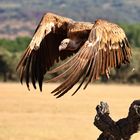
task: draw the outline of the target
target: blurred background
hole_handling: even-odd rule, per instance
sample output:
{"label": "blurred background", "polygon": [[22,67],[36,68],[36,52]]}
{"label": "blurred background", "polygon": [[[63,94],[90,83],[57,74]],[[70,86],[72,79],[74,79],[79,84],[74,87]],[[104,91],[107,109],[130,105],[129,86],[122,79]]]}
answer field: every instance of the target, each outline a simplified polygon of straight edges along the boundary
{"label": "blurred background", "polygon": [[[100,133],[98,129],[93,126],[93,120],[96,114],[95,107],[100,101],[104,101],[108,103],[110,107],[111,116],[116,120],[126,117],[128,113],[128,109],[131,103],[136,99],[140,99],[139,93],[140,89],[139,82],[140,84],[140,0],[0,0],[0,115],[0,140],[63,140],[67,139],[74,140],[96,140]],[[33,90],[31,86],[30,92],[26,87],[26,85],[22,86],[16,81],[20,81],[16,72],[16,66],[23,52],[28,45],[37,26],[43,14],[48,12],[51,12],[77,20],[88,21],[94,22],[98,18],[103,18],[119,24],[125,31],[132,47],[132,52],[133,56],[130,65],[121,66],[121,69],[113,70],[108,81],[104,76],[96,83],[105,82],[109,83],[108,85],[104,84],[97,84],[90,85],[86,90],[80,89],[76,95],[72,97],[70,95],[76,90],[73,89],[62,98],[56,99],[51,93],[52,90],[58,86],[58,83],[47,83],[45,86],[41,95],[39,90]],[[133,140],[140,140],[140,134],[138,134],[133,136]],[[46,78],[50,78],[54,75],[46,75]]]}
{"label": "blurred background", "polygon": [[[131,65],[127,66],[123,66],[120,70],[113,70],[111,78],[108,82],[135,83],[140,83],[140,56],[139,58],[140,52],[140,15],[139,17],[140,9],[140,4],[139,0],[79,0],[46,0],[0,0],[0,81],[4,82],[9,81],[17,81],[18,77],[15,69],[18,62],[23,52],[28,45],[30,41],[34,31],[36,27],[44,13],[51,12],[56,13],[60,15],[69,17],[75,20],[94,21],[98,18],[104,18],[119,24],[125,31],[128,37],[133,49],[133,57],[131,61]],[[107,81],[104,77],[100,81]],[[136,69],[133,71],[132,69]]]}

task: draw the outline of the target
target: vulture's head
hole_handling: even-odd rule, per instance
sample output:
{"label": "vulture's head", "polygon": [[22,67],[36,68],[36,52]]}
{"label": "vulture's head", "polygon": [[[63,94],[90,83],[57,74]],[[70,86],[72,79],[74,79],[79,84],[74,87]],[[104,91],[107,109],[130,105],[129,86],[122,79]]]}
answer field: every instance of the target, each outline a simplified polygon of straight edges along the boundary
{"label": "vulture's head", "polygon": [[67,38],[63,40],[62,40],[59,46],[59,51],[66,50],[74,51],[74,49],[75,51],[78,47],[79,49],[80,43],[74,40],[72,40],[68,38]]}

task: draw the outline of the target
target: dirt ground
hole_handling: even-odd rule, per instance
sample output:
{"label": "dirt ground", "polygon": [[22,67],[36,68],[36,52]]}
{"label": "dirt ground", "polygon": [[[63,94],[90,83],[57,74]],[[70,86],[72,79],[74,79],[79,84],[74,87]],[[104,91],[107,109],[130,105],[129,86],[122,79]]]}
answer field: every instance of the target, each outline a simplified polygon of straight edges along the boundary
{"label": "dirt ground", "polygon": [[[86,90],[81,90],[74,96],[70,96],[74,90],[72,90],[63,97],[58,99],[55,98],[50,92],[59,85],[57,84],[45,84],[43,87],[43,92],[40,94],[39,90],[33,90],[33,87],[29,92],[25,85],[21,85],[16,83],[5,83],[7,84],[0,83],[0,140],[96,140],[100,133],[100,131],[93,125],[93,121],[96,113],[95,110],[96,105],[101,101],[105,101],[109,104],[110,108],[111,116],[116,120],[127,116],[129,105],[136,99],[140,99],[140,86],[124,85],[104,85],[106,84],[98,85],[92,85],[88,86]],[[138,134],[133,135],[132,140],[140,140],[140,133],[136,133]]]}

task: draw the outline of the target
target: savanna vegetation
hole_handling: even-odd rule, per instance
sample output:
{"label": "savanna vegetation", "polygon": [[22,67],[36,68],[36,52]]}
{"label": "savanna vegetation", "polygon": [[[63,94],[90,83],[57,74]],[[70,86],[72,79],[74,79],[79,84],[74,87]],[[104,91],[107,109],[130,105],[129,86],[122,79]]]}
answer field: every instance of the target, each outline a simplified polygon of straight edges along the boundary
{"label": "savanna vegetation", "polygon": [[[16,71],[16,66],[23,52],[28,45],[31,39],[30,37],[18,37],[14,40],[2,39],[0,39],[0,80],[5,81],[9,80],[14,81],[16,81],[18,78]],[[139,58],[140,51],[140,24],[131,24],[127,25],[125,24],[121,24],[121,25],[126,32],[127,35],[132,46],[132,52],[133,56],[131,62],[132,63],[128,66],[123,66],[119,69],[115,70],[112,71],[111,78],[112,79],[108,81],[124,82],[124,83],[128,82],[135,83],[140,82],[140,72],[139,74],[140,68],[140,56]],[[106,81],[105,78],[101,78],[101,80]]]}

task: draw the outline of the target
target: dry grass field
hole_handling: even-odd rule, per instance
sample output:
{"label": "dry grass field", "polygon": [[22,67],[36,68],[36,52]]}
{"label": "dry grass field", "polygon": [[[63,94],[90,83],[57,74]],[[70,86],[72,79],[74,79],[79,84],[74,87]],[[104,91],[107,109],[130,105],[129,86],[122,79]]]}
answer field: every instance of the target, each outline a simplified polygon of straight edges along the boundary
{"label": "dry grass field", "polygon": [[[95,114],[95,108],[97,104],[101,101],[105,101],[109,104],[112,117],[116,120],[123,117],[127,116],[129,105],[136,99],[140,99],[140,86],[122,85],[92,85],[88,86],[86,90],[80,90],[75,96],[71,96],[72,90],[62,98],[57,99],[50,93],[58,84],[45,84],[43,88],[43,92],[40,94],[39,90],[33,90],[33,89],[29,92],[24,84],[23,86],[18,83],[5,83],[7,84],[0,83],[0,140],[96,140],[100,132],[97,128],[92,125]],[[140,134],[138,133],[132,137],[132,140],[140,140]]]}

